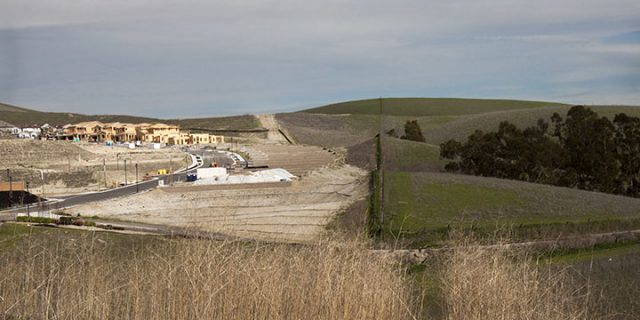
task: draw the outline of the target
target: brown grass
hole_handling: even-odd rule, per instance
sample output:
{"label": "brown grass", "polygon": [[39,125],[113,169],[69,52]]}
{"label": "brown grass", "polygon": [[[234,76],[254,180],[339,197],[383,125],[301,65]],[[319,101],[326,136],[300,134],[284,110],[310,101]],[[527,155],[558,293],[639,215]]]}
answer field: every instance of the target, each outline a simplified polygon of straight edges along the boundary
{"label": "brown grass", "polygon": [[24,241],[17,249],[2,253],[0,260],[0,318],[35,319],[385,319],[409,319],[416,311],[403,272],[397,262],[390,258],[375,258],[359,243],[350,242],[341,244],[329,243],[310,246],[266,245],[200,240],[171,240],[158,245],[147,246],[118,255],[91,235],[85,235],[73,241],[50,243],[32,240]]}
{"label": "brown grass", "polygon": [[527,257],[506,249],[487,248],[465,245],[455,250],[446,259],[443,270],[442,289],[444,300],[444,313],[446,319],[533,319],[550,320],[590,319],[587,310],[587,296],[583,287],[573,285],[566,269],[560,270],[540,267]]}
{"label": "brown grass", "polygon": [[[0,319],[414,319],[428,316],[428,294],[411,273],[393,255],[370,251],[365,240],[336,240],[308,245],[285,245],[123,236],[111,237],[107,234],[64,231],[53,228],[56,232],[40,231],[21,236],[21,240],[0,241]],[[444,256],[444,263],[437,273],[423,273],[423,281],[437,281],[442,299],[442,318],[448,319],[593,319],[584,306],[586,290],[565,278],[566,271],[540,267],[527,258],[506,249],[485,249],[466,243]]]}

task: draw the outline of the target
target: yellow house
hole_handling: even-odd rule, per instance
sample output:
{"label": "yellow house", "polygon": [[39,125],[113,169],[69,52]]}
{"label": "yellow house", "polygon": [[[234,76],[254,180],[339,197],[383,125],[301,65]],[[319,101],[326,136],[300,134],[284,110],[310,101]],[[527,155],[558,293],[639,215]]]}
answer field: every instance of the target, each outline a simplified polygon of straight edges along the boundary
{"label": "yellow house", "polygon": [[115,141],[128,142],[136,140],[138,135],[137,132],[137,127],[132,124],[127,123],[123,124],[119,124],[119,126],[115,127],[114,130],[115,130],[114,139]]}
{"label": "yellow house", "polygon": [[84,141],[99,141],[104,124],[100,122],[96,121],[92,121],[88,122],[83,122],[73,125],[70,124],[63,127],[63,139],[70,139],[77,138]]}
{"label": "yellow house", "polygon": [[160,123],[150,124],[146,123],[136,124],[113,122],[115,123],[103,123],[96,121],[78,123],[74,125],[70,124],[63,127],[65,133],[59,137],[66,140],[77,139],[82,141],[99,142],[104,141],[131,142],[137,140],[149,143],[159,143],[180,145],[191,144],[213,144],[224,143],[224,137],[220,136],[203,133],[189,133],[181,132],[179,126]]}
{"label": "yellow house", "polygon": [[180,133],[182,134],[168,136],[168,144],[177,145],[183,145],[190,144],[190,135],[185,133]]}

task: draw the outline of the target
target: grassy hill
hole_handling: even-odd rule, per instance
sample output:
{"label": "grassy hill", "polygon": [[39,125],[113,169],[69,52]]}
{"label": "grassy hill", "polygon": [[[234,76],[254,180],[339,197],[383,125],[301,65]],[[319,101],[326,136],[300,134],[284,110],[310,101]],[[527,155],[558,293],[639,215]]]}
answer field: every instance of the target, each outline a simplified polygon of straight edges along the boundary
{"label": "grassy hill", "polygon": [[[386,137],[383,141],[383,154],[385,173],[385,240],[389,243],[398,243],[402,246],[417,247],[445,242],[450,228],[472,228],[475,233],[490,235],[504,227],[511,228],[509,236],[522,240],[554,238],[564,236],[640,228],[640,199],[508,180],[451,174],[443,172],[445,162],[439,158],[439,144],[450,139],[464,140],[476,130],[496,131],[500,122],[509,121],[520,127],[533,126],[539,118],[547,120],[556,112],[564,117],[571,106],[562,103],[506,100],[400,98],[383,100],[382,117],[378,99],[345,102],[277,116],[280,122],[297,141],[325,146],[346,146],[350,153],[374,152],[375,144],[368,143],[378,132],[393,129],[401,135],[406,120],[417,120],[428,143],[421,143]],[[610,118],[619,112],[640,117],[640,107],[590,106],[599,114]],[[349,158],[360,158],[354,154]]]}
{"label": "grassy hill", "polygon": [[384,226],[388,239],[399,237],[405,245],[415,247],[429,245],[446,240],[450,228],[474,228],[474,232],[491,234],[500,228],[507,227],[510,237],[523,240],[544,239],[552,239],[564,236],[640,228],[640,199],[518,181],[435,172],[412,172],[386,171],[385,176],[385,211],[386,217]]}
{"label": "grassy hill", "polygon": [[73,113],[45,112],[0,103],[0,119],[20,127],[35,125],[41,125],[47,123],[51,125],[61,125],[86,121],[117,122],[139,123],[148,122],[162,122],[179,125],[184,128],[217,129],[241,130],[258,128],[260,125],[259,121],[252,115],[244,115],[225,117],[214,117],[183,119],[162,119],[124,115],[89,115]]}
{"label": "grassy hill", "polygon": [[[386,131],[393,129],[402,134],[404,123],[408,120],[417,120],[428,143],[436,145],[450,139],[464,140],[476,130],[491,131],[497,129],[500,122],[509,121],[521,127],[532,126],[541,118],[548,121],[555,112],[564,115],[572,106],[564,104],[548,102],[505,100],[453,99],[409,98],[384,98],[383,103],[383,116],[379,114],[379,100],[375,99],[345,102],[291,113],[277,114],[277,119],[293,136],[295,140],[303,143],[326,146],[352,146],[363,142],[377,134],[380,129]],[[640,107],[626,106],[589,106],[599,113],[610,118],[617,113],[623,112],[631,115],[640,116]]]}
{"label": "grassy hill", "polygon": [[372,99],[351,101],[333,104],[305,110],[301,112],[327,114],[381,114],[399,116],[432,116],[465,115],[509,110],[559,106],[565,105],[564,104],[552,102],[514,100],[484,99],[431,98],[430,98],[385,98],[381,99]]}
{"label": "grassy hill", "polygon": [[31,110],[27,109],[11,105],[2,103],[0,103],[0,111],[7,112],[24,112],[29,111]]}

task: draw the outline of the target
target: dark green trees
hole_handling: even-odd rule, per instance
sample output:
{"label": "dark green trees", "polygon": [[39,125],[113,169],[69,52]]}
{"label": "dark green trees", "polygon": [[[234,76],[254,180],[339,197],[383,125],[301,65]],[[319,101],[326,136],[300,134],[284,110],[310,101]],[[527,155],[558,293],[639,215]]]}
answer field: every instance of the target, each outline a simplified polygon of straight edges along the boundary
{"label": "dark green trees", "polygon": [[423,135],[420,127],[417,121],[418,120],[407,120],[406,124],[405,125],[405,134],[400,138],[403,139],[417,141],[421,142],[425,142],[425,139]]}
{"label": "dark green trees", "polygon": [[591,109],[581,106],[575,106],[568,111],[566,119],[562,119],[557,113],[553,115],[554,130],[550,132],[548,124],[540,118],[537,125],[522,130],[507,122],[501,123],[497,132],[484,133],[478,130],[469,137],[466,144],[451,140],[441,144],[441,158],[454,160],[446,165],[446,170],[484,176],[489,176],[572,187],[611,193],[640,196],[640,118],[617,114],[613,122],[604,117],[600,117]]}

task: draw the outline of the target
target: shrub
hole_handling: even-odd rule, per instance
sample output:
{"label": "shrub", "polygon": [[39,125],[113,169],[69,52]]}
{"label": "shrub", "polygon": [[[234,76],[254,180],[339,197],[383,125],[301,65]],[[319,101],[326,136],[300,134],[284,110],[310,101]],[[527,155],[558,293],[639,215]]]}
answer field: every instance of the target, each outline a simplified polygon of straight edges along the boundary
{"label": "shrub", "polygon": [[400,138],[403,139],[421,142],[425,142],[426,140],[423,135],[420,127],[417,121],[418,120],[407,120],[406,124],[405,125],[405,135],[404,135]]}
{"label": "shrub", "polygon": [[58,221],[57,219],[45,217],[31,216],[19,216],[15,218],[17,222],[21,222],[42,223],[57,223]]}

